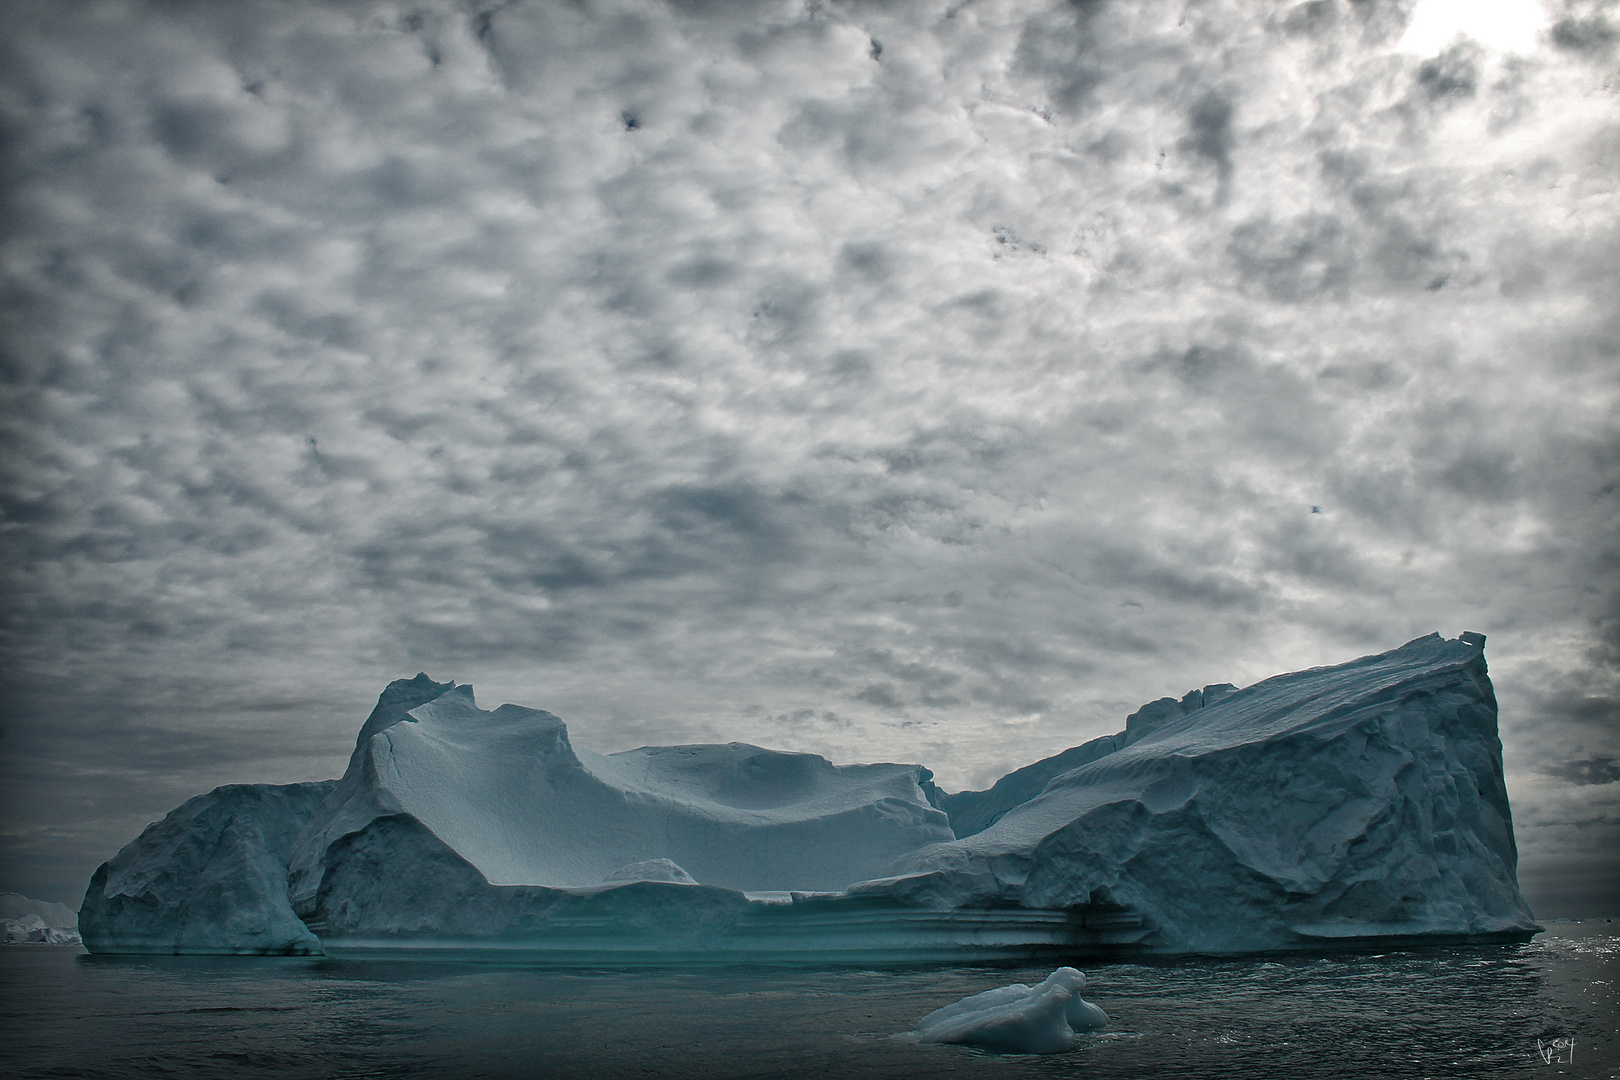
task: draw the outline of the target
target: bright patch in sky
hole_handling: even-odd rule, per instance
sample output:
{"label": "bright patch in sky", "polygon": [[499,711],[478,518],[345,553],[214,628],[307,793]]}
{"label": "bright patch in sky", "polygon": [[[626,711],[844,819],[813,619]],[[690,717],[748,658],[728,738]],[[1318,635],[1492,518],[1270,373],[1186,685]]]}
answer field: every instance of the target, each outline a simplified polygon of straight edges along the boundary
{"label": "bright patch in sky", "polygon": [[1461,33],[1497,51],[1526,53],[1534,50],[1538,33],[1546,23],[1545,12],[1535,0],[1421,0],[1399,46],[1404,51],[1430,55],[1439,52],[1452,42]]}

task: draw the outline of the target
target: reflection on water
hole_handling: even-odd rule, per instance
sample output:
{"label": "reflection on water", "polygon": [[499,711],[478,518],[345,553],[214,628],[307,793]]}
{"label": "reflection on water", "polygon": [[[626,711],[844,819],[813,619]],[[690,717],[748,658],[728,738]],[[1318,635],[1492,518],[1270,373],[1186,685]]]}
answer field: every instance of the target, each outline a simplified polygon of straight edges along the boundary
{"label": "reflection on water", "polygon": [[[0,1072],[11,1077],[521,1077],[532,1078],[1001,1077],[1615,1077],[1620,1074],[1614,978],[1620,946],[1613,924],[1557,924],[1528,944],[1394,952],[1086,965],[1088,992],[1114,1022],[1069,1053],[1046,1057],[994,1056],[960,1048],[918,1044],[903,1034],[923,1014],[972,993],[1016,981],[1036,982],[1049,972],[1029,967],[854,970],[562,971],[459,959],[101,958],[63,947],[17,946],[0,950],[0,988],[9,1018],[0,1051]],[[1555,1040],[1574,1038],[1573,1061],[1543,1059]]]}

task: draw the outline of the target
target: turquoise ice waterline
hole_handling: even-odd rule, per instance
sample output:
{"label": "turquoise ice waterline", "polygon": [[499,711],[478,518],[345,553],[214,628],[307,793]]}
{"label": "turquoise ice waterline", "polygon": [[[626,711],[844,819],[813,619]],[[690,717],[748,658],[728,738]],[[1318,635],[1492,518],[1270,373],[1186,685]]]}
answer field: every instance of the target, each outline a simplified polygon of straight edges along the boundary
{"label": "turquoise ice waterline", "polygon": [[[257,1078],[666,1078],[1023,1078],[1304,1077],[1613,1078],[1620,1063],[1615,977],[1620,948],[1615,923],[1556,923],[1528,944],[1083,966],[1087,997],[1108,1012],[1110,1028],[1081,1038],[1073,1051],[1043,1057],[995,1056],[964,1048],[921,1044],[905,1034],[922,1016],[969,994],[1014,982],[1039,982],[1050,967],[969,967],[845,970],[564,971],[494,962],[248,957],[97,958],[72,948],[18,947],[0,950],[0,998],[7,1004],[7,1034],[0,1042],[0,1074],[20,1080],[154,1076]],[[1543,1063],[1541,1053],[1572,1037],[1574,1062]]]}

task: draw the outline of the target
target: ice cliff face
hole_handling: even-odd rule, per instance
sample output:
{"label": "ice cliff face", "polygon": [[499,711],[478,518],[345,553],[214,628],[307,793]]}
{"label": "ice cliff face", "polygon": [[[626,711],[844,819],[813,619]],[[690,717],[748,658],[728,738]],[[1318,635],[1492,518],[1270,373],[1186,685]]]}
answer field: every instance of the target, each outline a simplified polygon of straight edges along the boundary
{"label": "ice cliff face", "polygon": [[325,784],[227,787],[189,801],[97,871],[80,914],[86,946],[98,952],[297,952],[449,942],[581,954],[759,955],[770,951],[856,957],[1095,951],[1218,952],[1304,947],[1354,939],[1504,940],[1537,930],[1515,883],[1516,858],[1491,691],[1479,634],[1447,641],[1434,634],[1378,656],[1274,678],[1239,691],[1223,684],[1151,703],[1129,717],[1125,729],[1010,773],[988,791],[942,795],[918,765],[833,766],[822,758],[737,744],[643,748],[607,756],[574,750],[558,717],[513,705],[481,711],[468,688],[419,677],[390,684],[363,728],[343,779]]}
{"label": "ice cliff face", "polygon": [[334,783],[328,782],[289,785],[229,785],[190,800],[150,827],[94,873],[77,918],[84,944],[90,951],[113,953],[319,955],[321,943],[293,913],[286,891],[287,857],[293,841]]}
{"label": "ice cliff face", "polygon": [[921,906],[956,908],[1010,903],[1041,909],[1123,908],[1142,921],[1141,948],[1172,952],[1283,948],[1330,938],[1525,934],[1537,928],[1516,884],[1516,852],[1501,765],[1495,703],[1478,634],[1448,641],[1432,634],[1385,654],[1274,678],[1242,690],[1156,703],[1132,718],[1120,748],[1051,778],[1038,795],[1008,810],[980,833],[918,851],[902,860],[901,874],[857,886],[855,893],[893,896]]}
{"label": "ice cliff face", "polygon": [[360,829],[376,817],[398,811],[398,806],[380,795],[374,761],[369,749],[372,738],[403,720],[411,709],[428,703],[454,688],[454,682],[437,683],[421,672],[411,680],[395,680],[385,688],[360,731],[346,771],[313,814],[315,825],[300,828],[289,853],[288,892],[293,906],[308,908],[320,883],[322,872],[321,858],[326,849],[334,840]]}

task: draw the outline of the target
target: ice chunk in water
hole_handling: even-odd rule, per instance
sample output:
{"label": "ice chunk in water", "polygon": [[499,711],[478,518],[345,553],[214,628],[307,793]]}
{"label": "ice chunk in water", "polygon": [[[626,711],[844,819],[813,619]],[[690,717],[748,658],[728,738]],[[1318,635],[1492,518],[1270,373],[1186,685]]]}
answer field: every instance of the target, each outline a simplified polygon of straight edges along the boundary
{"label": "ice chunk in water", "polygon": [[1073,1048],[1076,1032],[1106,1027],[1108,1020],[1104,1011],[1080,997],[1086,983],[1082,973],[1071,967],[1060,967],[1038,986],[1016,984],[976,994],[927,1015],[919,1022],[916,1031],[922,1042],[967,1044],[1006,1052],[1039,1054],[1059,1052]]}

